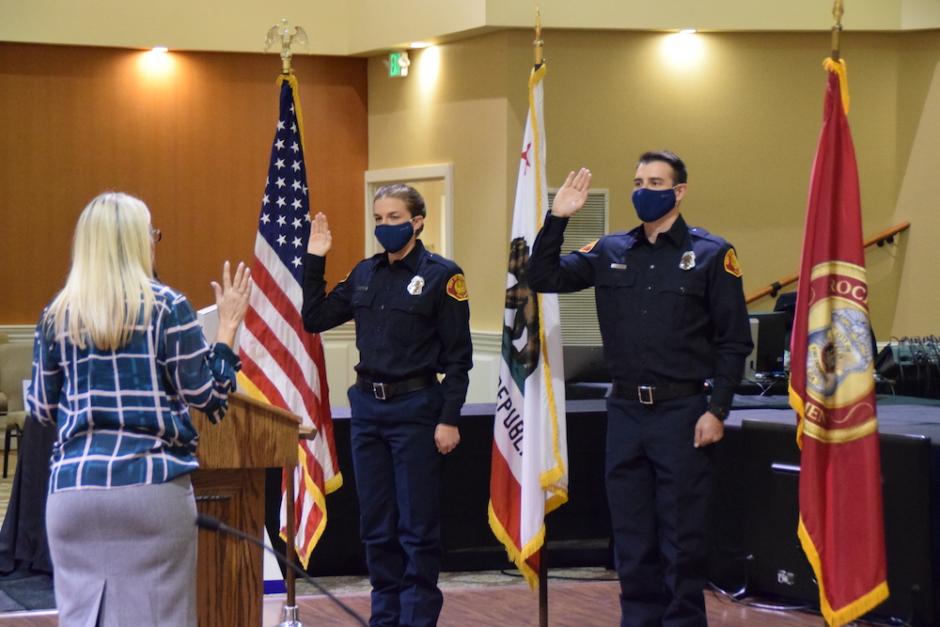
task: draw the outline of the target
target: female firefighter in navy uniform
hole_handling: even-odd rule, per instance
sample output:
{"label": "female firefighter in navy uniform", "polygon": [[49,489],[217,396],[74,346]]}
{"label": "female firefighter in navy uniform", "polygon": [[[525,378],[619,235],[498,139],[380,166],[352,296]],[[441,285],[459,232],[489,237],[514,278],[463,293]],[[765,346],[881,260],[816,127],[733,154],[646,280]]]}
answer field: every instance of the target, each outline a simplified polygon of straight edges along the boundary
{"label": "female firefighter in navy uniform", "polygon": [[472,363],[468,295],[462,271],[454,262],[427,251],[419,238],[426,213],[424,201],[415,189],[404,184],[381,187],[374,196],[375,235],[386,251],[362,261],[327,295],[324,289],[325,256],[332,244],[326,217],[320,212],[313,220],[304,267],[303,321],[307,332],[322,332],[355,318],[357,347],[360,353],[356,383],[349,389],[352,449],[360,509],[360,529],[372,586],[372,625],[435,625],[444,599],[436,585],[441,561],[439,496],[442,458],[459,444],[458,418],[465,400]]}

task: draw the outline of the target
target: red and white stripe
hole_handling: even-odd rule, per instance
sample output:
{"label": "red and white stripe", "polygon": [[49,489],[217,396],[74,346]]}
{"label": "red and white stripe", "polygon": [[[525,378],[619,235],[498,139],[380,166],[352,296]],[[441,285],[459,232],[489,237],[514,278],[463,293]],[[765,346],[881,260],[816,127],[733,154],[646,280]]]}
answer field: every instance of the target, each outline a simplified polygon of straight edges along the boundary
{"label": "red and white stripe", "polygon": [[[310,554],[326,523],[325,495],[338,487],[341,482],[334,443],[322,344],[319,335],[305,333],[301,320],[302,288],[261,234],[256,237],[254,261],[251,268],[253,287],[248,310],[239,340],[240,355],[244,374],[270,403],[288,410],[300,417],[303,424],[316,428],[315,437],[299,441],[299,464],[294,473],[296,550],[302,564],[306,567]],[[286,527],[286,508],[282,506],[282,535]]]}

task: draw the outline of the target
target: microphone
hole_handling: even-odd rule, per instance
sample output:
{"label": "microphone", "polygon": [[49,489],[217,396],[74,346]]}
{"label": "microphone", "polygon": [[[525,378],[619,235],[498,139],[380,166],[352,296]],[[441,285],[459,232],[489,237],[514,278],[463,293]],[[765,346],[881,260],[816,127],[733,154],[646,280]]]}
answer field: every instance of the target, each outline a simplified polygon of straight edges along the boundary
{"label": "microphone", "polygon": [[253,536],[230,526],[211,516],[199,513],[196,518],[195,523],[198,528],[230,535],[257,545],[273,554],[282,565],[288,566],[341,609],[363,627],[368,627],[367,622],[357,613],[327,590],[312,578],[301,568],[294,563],[289,561],[285,555],[264,544],[264,542]]}
{"label": "microphone", "polygon": [[[219,531],[223,527],[224,523],[215,518],[199,512],[197,515],[196,522],[197,527],[214,531]],[[228,532],[228,529],[224,530]]]}

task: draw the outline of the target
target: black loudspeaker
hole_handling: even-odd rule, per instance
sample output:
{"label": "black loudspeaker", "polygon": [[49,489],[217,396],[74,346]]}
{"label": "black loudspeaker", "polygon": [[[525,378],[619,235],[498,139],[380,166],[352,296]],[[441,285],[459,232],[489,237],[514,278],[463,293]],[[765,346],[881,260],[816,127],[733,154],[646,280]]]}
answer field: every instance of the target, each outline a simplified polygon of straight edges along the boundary
{"label": "black loudspeaker", "polygon": [[768,594],[818,605],[818,589],[811,567],[802,550],[797,534],[798,516],[799,451],[795,442],[795,428],[788,424],[743,421],[742,426],[743,473],[746,478],[745,491],[745,519],[744,546],[748,561],[747,591]]}
{"label": "black loudspeaker", "polygon": [[[746,421],[742,425],[743,449],[745,456],[742,470],[747,476],[744,543],[748,558],[748,592],[770,594],[818,606],[818,588],[811,568],[797,538],[798,510],[799,452],[795,442],[794,425]],[[873,615],[900,619],[913,625],[935,625],[937,594],[931,564],[933,549],[931,510],[931,442],[927,437],[880,434],[889,599],[873,611]]]}

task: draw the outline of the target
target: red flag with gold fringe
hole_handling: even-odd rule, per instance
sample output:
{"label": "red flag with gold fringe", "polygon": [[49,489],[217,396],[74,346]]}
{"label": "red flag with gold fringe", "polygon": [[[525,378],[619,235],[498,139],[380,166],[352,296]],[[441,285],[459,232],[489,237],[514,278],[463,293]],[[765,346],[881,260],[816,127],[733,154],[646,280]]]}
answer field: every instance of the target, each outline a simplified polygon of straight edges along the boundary
{"label": "red flag with gold fringe", "polygon": [[824,119],[811,176],[799,285],[791,348],[790,404],[798,414],[798,441],[801,447],[799,539],[818,580],[822,613],[830,625],[843,625],[871,610],[888,597],[883,522],[882,490],[871,337],[857,167],[847,116],[848,96],[844,61],[827,60],[828,82],[824,108]]}

